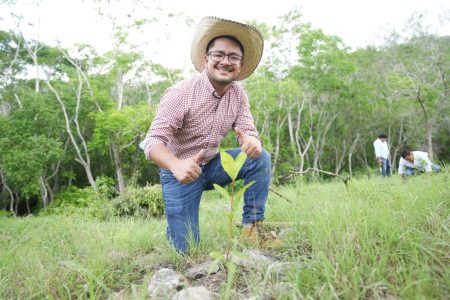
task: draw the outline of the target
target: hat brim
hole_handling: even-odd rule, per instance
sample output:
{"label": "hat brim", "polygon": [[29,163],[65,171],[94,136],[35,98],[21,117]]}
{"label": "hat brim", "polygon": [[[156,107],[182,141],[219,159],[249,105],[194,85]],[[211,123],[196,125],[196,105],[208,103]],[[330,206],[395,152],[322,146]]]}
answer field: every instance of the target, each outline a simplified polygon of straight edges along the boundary
{"label": "hat brim", "polygon": [[205,60],[206,49],[210,41],[217,37],[226,35],[235,37],[236,39],[240,41],[244,49],[244,53],[241,70],[236,80],[243,80],[252,74],[260,62],[263,53],[264,41],[262,35],[254,26],[215,17],[205,17],[198,25],[192,41],[191,50],[191,57],[194,67],[201,73],[205,67]]}

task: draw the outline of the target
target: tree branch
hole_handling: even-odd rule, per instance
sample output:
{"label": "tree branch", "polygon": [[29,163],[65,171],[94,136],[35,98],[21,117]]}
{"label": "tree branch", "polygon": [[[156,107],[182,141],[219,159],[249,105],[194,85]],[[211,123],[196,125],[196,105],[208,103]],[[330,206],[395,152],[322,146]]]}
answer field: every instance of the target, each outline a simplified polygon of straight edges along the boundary
{"label": "tree branch", "polygon": [[348,176],[344,178],[338,174],[327,171],[325,171],[315,168],[309,168],[302,172],[291,172],[291,174],[287,176],[287,179],[307,173],[310,171],[313,171],[325,174],[331,176],[336,177],[342,180],[346,187],[347,187],[348,182],[351,178]]}

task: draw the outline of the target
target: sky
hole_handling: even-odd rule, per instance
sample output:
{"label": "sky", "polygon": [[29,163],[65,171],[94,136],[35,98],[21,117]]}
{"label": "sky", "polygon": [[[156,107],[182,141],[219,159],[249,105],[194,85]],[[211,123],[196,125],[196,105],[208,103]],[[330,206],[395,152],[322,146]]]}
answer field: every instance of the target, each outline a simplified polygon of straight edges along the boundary
{"label": "sky", "polygon": [[[450,35],[450,5],[448,1],[440,0],[310,0],[231,0],[219,2],[208,0],[143,0],[144,3],[160,5],[165,12],[181,13],[191,18],[193,22],[192,26],[182,26],[177,18],[169,18],[150,29],[135,35],[132,42],[138,45],[146,45],[145,51],[158,62],[170,67],[183,68],[190,64],[189,53],[190,43],[196,24],[205,16],[210,15],[238,21],[255,20],[275,25],[278,17],[286,14],[294,8],[300,8],[305,22],[310,22],[314,28],[321,29],[327,34],[340,36],[346,44],[354,49],[368,45],[379,44],[383,35],[392,29],[401,30],[414,12],[423,12],[426,16],[426,22],[430,25],[429,32],[441,35]],[[92,45],[101,53],[111,49],[111,24],[99,20],[99,12],[104,15],[108,12],[123,21],[129,16],[140,18],[156,16],[161,12],[152,7],[148,10],[133,10],[134,4],[138,0],[108,0],[16,0],[16,5],[10,6],[0,3],[0,30],[6,30],[18,27],[10,16],[11,12],[23,16],[19,26],[26,37],[36,39],[51,44],[58,40],[65,48],[77,43],[84,43]],[[98,3],[109,4],[102,8]]]}

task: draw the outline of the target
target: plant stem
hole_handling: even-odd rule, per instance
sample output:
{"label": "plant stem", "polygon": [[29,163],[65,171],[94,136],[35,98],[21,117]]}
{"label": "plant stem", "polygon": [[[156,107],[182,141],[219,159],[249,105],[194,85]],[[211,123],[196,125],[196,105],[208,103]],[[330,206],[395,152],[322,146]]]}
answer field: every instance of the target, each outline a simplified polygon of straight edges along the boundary
{"label": "plant stem", "polygon": [[233,211],[234,193],[234,188],[235,182],[236,181],[232,180],[231,185],[230,208],[229,223],[228,241],[227,245],[226,262],[228,259],[229,253],[231,248],[232,236],[233,217]]}

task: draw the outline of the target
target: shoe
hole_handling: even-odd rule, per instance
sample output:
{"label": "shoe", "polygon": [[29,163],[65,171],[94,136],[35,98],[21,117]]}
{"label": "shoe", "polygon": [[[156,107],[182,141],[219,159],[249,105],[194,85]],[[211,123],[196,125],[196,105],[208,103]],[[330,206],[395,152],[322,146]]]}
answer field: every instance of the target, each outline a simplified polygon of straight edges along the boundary
{"label": "shoe", "polygon": [[[241,236],[241,240],[243,244],[255,246],[259,246],[259,236],[258,231],[256,226],[256,222],[252,224],[243,224],[242,227]],[[256,221],[259,222],[261,221]]]}
{"label": "shoe", "polygon": [[278,236],[274,231],[270,231],[268,227],[264,225],[263,220],[259,220],[252,224],[242,224],[243,228],[241,234],[241,240],[244,244],[260,248],[271,249],[277,249],[281,247],[282,243]]}

